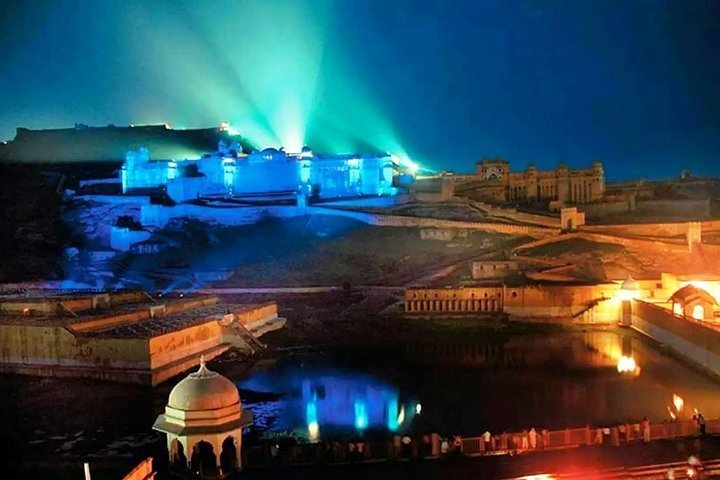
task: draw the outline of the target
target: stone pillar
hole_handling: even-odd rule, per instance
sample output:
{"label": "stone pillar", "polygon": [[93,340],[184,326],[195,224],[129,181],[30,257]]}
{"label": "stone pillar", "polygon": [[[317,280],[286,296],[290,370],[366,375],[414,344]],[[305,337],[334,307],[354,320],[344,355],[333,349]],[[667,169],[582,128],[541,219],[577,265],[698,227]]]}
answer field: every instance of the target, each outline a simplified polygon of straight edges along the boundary
{"label": "stone pillar", "polygon": [[702,243],[702,237],[701,233],[702,229],[702,225],[701,222],[688,222],[688,229],[686,235],[688,246],[689,252],[693,252],[696,244]]}
{"label": "stone pillar", "polygon": [[632,300],[622,300],[621,305],[621,312],[619,324],[624,327],[630,327],[632,324]]}

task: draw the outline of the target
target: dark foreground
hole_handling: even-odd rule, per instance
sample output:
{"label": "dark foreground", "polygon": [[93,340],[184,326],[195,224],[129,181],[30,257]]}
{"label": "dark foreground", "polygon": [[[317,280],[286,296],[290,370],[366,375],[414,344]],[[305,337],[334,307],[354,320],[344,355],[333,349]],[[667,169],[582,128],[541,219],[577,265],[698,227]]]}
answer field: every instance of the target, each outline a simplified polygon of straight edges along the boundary
{"label": "dark foreground", "polygon": [[512,478],[535,474],[572,474],[582,478],[593,478],[598,471],[619,467],[632,467],[673,462],[685,462],[690,455],[694,454],[705,460],[720,458],[720,439],[713,437],[701,438],[689,438],[673,441],[659,441],[648,444],[632,444],[619,447],[599,446],[530,453],[513,456],[504,456],[393,462],[315,467],[281,467],[245,470],[241,478],[258,479],[290,478],[295,479],[340,478],[346,480],[371,478],[376,480],[408,478],[425,479],[494,479]]}

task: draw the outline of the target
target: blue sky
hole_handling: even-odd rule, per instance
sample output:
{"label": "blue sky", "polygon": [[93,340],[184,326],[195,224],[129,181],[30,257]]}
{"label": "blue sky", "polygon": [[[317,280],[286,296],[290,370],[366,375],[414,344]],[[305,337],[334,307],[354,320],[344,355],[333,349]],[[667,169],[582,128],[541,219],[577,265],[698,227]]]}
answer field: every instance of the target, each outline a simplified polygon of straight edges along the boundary
{"label": "blue sky", "polygon": [[720,175],[720,1],[452,1],[408,0],[276,1],[164,1],[108,0],[4,1],[0,25],[0,139],[11,139],[16,126],[42,128],[70,126],[75,122],[98,125],[166,122],[177,127],[204,127],[228,120],[261,144],[305,142],[324,150],[346,150],[370,147],[401,153],[433,168],[468,172],[482,156],[502,156],[521,169],[529,162],[550,169],[561,161],[580,167],[600,158],[610,178],[675,176],[685,167],[695,173]]}

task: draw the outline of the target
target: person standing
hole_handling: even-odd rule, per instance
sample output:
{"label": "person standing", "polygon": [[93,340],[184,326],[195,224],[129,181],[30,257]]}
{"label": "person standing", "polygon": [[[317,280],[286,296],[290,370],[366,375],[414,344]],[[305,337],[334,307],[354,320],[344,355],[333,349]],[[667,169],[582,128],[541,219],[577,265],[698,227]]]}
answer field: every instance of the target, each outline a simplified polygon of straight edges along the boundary
{"label": "person standing", "polygon": [[363,462],[364,458],[365,450],[365,445],[363,441],[359,441],[356,445],[357,459],[359,462]]}
{"label": "person standing", "polygon": [[463,446],[462,439],[459,435],[455,435],[453,439],[453,450],[454,454],[458,457],[462,456],[463,450]]}
{"label": "person standing", "polygon": [[440,437],[438,433],[432,433],[431,436],[431,456],[436,457],[440,454],[440,446],[441,442]]}
{"label": "person standing", "polygon": [[401,441],[402,445],[402,451],[403,457],[407,458],[407,459],[411,458],[412,454],[412,440],[410,436],[406,434],[402,437]]}
{"label": "person standing", "polygon": [[396,459],[400,456],[401,452],[401,439],[400,435],[396,434],[392,436],[392,443],[391,448],[392,456],[395,460]]}
{"label": "person standing", "polygon": [[485,431],[482,436],[483,438],[485,449],[486,451],[490,451],[494,449],[494,448],[491,444],[492,435],[489,431]]}
{"label": "person standing", "polygon": [[646,416],[645,418],[644,416],[642,423],[643,440],[646,443],[650,442],[650,423]]}
{"label": "person standing", "polygon": [[706,434],[706,423],[704,417],[702,413],[698,413],[698,422],[701,436],[705,436]]}
{"label": "person standing", "polygon": [[528,434],[530,448],[534,450],[535,449],[537,448],[537,432],[535,428],[533,428],[535,427],[531,428]]}
{"label": "person standing", "polygon": [[349,462],[352,463],[355,461],[355,451],[356,447],[355,443],[351,441],[352,442],[348,442],[347,449],[347,457]]}
{"label": "person standing", "polygon": [[521,439],[521,449],[523,450],[527,450],[529,446],[528,437],[528,431],[527,429],[523,429]]}

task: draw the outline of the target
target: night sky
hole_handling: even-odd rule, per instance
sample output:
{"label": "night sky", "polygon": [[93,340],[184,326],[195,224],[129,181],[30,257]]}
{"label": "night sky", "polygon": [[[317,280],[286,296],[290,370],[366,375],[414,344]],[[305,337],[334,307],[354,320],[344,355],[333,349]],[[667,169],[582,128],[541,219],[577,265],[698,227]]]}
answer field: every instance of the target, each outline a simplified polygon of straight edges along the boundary
{"label": "night sky", "polygon": [[523,169],[530,161],[544,169],[563,161],[580,168],[597,158],[603,161],[609,178],[677,176],[684,167],[695,173],[720,175],[720,2],[714,1],[429,1],[423,0],[253,1],[67,0],[52,1],[3,0],[0,15],[0,139],[12,139],[15,126],[44,128],[72,126],[75,121],[94,125],[167,122],[174,127],[212,127],[224,119],[260,145],[296,147],[305,142],[323,151],[348,151],[369,147],[390,151],[436,169],[470,171],[481,156],[502,156]]}

